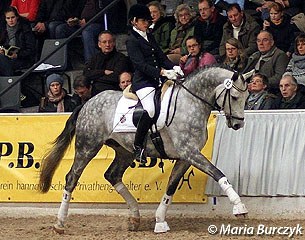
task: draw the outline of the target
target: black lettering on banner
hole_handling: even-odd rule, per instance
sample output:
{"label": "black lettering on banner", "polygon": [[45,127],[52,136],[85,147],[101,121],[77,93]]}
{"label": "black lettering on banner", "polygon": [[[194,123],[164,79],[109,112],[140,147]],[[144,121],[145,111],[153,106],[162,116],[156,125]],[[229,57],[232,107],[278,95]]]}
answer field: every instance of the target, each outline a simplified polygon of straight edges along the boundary
{"label": "black lettering on banner", "polygon": [[[28,142],[21,142],[17,144],[19,145],[18,152],[18,157],[17,164],[16,168],[29,168],[33,166],[34,160],[31,154],[34,150],[34,146],[32,143]],[[25,166],[25,162],[24,157],[28,158],[27,159],[27,163]],[[25,146],[27,146],[27,151],[25,151]]]}
{"label": "black lettering on banner", "polygon": [[188,174],[187,178],[184,177],[184,176],[180,179],[182,180],[179,187],[178,188],[179,191],[181,189],[183,184],[185,183],[183,182],[187,182],[188,186],[191,191],[192,188],[190,182],[190,178],[191,174],[193,176],[195,176],[193,168]]}
{"label": "black lettering on banner", "polygon": [[[11,143],[7,142],[1,142],[0,145],[0,159],[1,161],[1,157],[4,156],[8,156],[12,153],[13,149],[13,147]],[[2,146],[6,146],[6,152],[4,153],[3,151],[4,147]]]}

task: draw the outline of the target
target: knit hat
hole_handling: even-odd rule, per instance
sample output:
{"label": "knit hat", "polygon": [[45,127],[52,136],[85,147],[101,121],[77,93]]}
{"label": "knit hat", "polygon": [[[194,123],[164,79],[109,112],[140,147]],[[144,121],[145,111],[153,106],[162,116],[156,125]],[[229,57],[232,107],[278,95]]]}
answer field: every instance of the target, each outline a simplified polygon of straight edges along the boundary
{"label": "knit hat", "polygon": [[48,88],[49,89],[51,84],[54,82],[56,82],[60,83],[61,87],[63,85],[64,81],[63,77],[58,74],[52,73],[54,74],[49,75],[46,80],[46,85]]}
{"label": "knit hat", "polygon": [[145,5],[141,4],[136,4],[132,5],[129,11],[128,15],[128,19],[131,20],[134,18],[140,19],[151,20],[153,20],[152,19],[149,8]]}

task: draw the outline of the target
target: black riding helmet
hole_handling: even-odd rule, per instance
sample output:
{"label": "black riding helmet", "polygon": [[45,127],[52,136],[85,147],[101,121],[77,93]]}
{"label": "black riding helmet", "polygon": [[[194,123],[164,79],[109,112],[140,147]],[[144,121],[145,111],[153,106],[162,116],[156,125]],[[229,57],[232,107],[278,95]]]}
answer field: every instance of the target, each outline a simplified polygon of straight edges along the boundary
{"label": "black riding helmet", "polygon": [[151,21],[152,19],[151,14],[148,7],[146,5],[140,4],[134,4],[136,5],[132,5],[129,11],[128,16],[128,20],[131,21],[135,18],[140,19],[148,20]]}

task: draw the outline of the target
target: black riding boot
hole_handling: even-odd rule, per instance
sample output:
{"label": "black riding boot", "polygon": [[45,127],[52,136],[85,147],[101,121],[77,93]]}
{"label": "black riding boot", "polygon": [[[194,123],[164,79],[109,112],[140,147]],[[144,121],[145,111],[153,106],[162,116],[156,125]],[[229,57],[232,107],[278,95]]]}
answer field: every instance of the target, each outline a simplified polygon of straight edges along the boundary
{"label": "black riding boot", "polygon": [[144,111],[137,125],[137,130],[135,135],[134,146],[134,156],[136,160],[137,161],[141,163],[146,163],[147,161],[146,156],[144,152],[145,148],[146,137],[149,130],[152,124],[152,120],[149,116],[147,112],[148,111]]}

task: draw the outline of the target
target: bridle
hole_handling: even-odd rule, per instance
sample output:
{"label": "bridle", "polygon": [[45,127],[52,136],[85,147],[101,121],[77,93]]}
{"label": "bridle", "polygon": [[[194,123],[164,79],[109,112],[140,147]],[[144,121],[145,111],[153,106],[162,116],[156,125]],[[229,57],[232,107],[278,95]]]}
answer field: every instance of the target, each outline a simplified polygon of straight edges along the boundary
{"label": "bridle", "polygon": [[[216,106],[217,104],[218,108],[217,110],[219,111],[223,110],[227,99],[228,99],[229,111],[229,115],[227,114],[225,115],[227,120],[231,122],[232,119],[235,119],[243,121],[245,119],[240,117],[232,115],[231,99],[230,96],[230,92],[232,88],[236,89],[239,92],[245,92],[249,89],[247,87],[244,89],[242,89],[235,85],[234,82],[238,79],[239,75],[245,83],[245,81],[242,75],[241,74],[240,76],[238,72],[234,72],[233,77],[232,75],[231,79],[225,79],[224,83],[225,87],[221,92],[216,98],[215,100],[215,104]],[[217,101],[222,94],[226,94],[224,95],[224,99],[221,107],[219,107],[217,103]]]}
{"label": "bridle", "polygon": [[[213,109],[215,109],[219,112],[223,110],[226,102],[226,99],[228,99],[229,109],[229,115],[226,115],[226,119],[231,122],[232,119],[242,120],[243,122],[244,118],[237,117],[232,114],[232,109],[231,105],[230,92],[232,88],[236,89],[239,92],[246,92],[247,90],[247,86],[244,90],[235,85],[234,82],[238,79],[239,75],[245,83],[244,77],[237,72],[234,72],[233,76],[229,79],[225,79],[224,83],[225,87],[221,92],[215,99],[215,100],[214,104],[213,104],[206,100],[202,98],[188,89],[183,83],[185,82],[180,79],[174,81],[176,84],[184,89],[193,96],[205,104],[209,106]],[[221,108],[217,103],[217,101],[222,94],[225,94],[223,102]],[[168,114],[167,113],[166,121],[166,125],[169,126],[173,119],[175,112],[175,107],[174,109],[174,113],[171,120],[169,124],[167,122],[168,118]],[[171,102],[172,97],[172,93],[170,99]]]}

